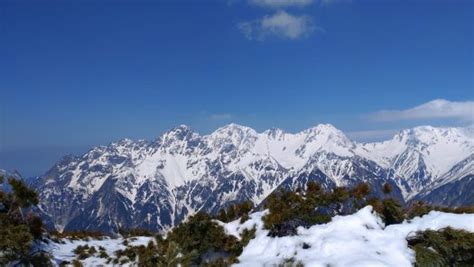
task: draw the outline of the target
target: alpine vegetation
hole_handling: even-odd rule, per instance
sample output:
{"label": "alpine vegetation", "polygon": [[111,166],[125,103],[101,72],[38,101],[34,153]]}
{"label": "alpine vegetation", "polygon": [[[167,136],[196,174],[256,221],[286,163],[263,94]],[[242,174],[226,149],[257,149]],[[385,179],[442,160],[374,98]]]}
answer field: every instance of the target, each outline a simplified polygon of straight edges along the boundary
{"label": "alpine vegetation", "polygon": [[9,178],[8,182],[12,188],[10,194],[0,190],[2,238],[0,245],[2,265],[65,266],[239,266],[265,266],[269,265],[302,266],[338,265],[346,266],[365,265],[401,266],[438,264],[442,266],[451,263],[468,266],[474,262],[474,207],[454,208],[442,208],[418,202],[405,209],[393,197],[391,186],[387,183],[382,186],[383,198],[375,197],[368,183],[357,184],[352,188],[338,187],[328,190],[312,181],[294,191],[282,189],[271,193],[260,207],[254,207],[250,201],[234,204],[212,216],[202,212],[196,213],[174,227],[164,235],[141,229],[121,230],[120,234],[112,236],[94,232],[81,231],[75,232],[62,232],[46,231],[40,218],[36,216],[33,207],[39,204],[36,192],[20,180]]}

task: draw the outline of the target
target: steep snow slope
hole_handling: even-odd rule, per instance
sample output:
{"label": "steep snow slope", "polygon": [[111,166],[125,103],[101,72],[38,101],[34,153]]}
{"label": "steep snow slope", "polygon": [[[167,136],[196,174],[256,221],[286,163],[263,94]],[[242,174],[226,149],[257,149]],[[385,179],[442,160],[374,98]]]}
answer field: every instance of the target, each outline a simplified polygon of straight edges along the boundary
{"label": "steep snow slope", "polygon": [[278,187],[296,188],[305,185],[308,180],[318,181],[326,187],[341,186],[350,186],[360,182],[367,182],[377,189],[386,181],[394,186],[395,195],[406,200],[416,197],[421,190],[425,191],[440,183],[456,182],[460,175],[474,174],[472,159],[474,152],[473,128],[437,128],[426,126],[402,131],[391,140],[385,142],[360,144],[350,140],[339,130],[328,124],[322,124],[298,133],[286,133],[278,128],[259,133],[248,127],[231,124],[220,128],[208,135],[201,136],[185,125],[181,125],[165,133],[153,141],[134,141],[127,139],[91,149],[85,155],[65,157],[34,183],[40,192],[42,211],[51,217],[59,229],[97,229],[108,231],[122,227],[138,227],[166,229],[181,221],[188,215],[200,210],[213,212],[232,203],[250,199],[257,205]]}
{"label": "steep snow slope", "polygon": [[[381,166],[390,170],[393,177],[405,191],[405,196],[409,198],[413,197],[420,191],[436,180],[447,174],[453,166],[464,160],[474,153],[474,147],[473,128],[437,128],[429,126],[423,126],[410,129],[399,132],[393,139],[384,142],[363,144],[357,147],[357,153],[376,162]],[[473,172],[472,166],[467,166],[465,171]]]}
{"label": "steep snow slope", "polygon": [[[388,141],[377,143],[368,143],[361,146],[363,150],[362,154],[367,157],[372,159],[385,167],[391,167],[400,155],[408,149],[412,153],[419,153],[423,158],[427,166],[427,170],[434,176],[439,176],[447,172],[455,164],[464,159],[474,152],[474,139],[472,135],[472,128],[437,128],[429,126],[422,126],[411,129],[404,130],[394,136],[394,138]],[[401,168],[399,174],[406,177],[405,169]]]}

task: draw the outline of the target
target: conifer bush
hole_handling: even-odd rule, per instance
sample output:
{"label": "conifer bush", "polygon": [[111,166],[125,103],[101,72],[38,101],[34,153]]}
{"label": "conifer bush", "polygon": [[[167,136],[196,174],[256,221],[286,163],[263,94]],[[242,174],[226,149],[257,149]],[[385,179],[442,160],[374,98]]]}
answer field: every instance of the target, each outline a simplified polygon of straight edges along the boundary
{"label": "conifer bush", "polygon": [[26,258],[30,251],[33,241],[33,237],[29,230],[27,226],[23,224],[15,225],[8,225],[2,224],[0,228],[0,253],[3,255],[0,258],[0,265],[5,265],[10,262]]}
{"label": "conifer bush", "polygon": [[387,225],[394,224],[402,223],[405,217],[404,210],[400,203],[394,199],[390,198],[386,199],[385,198],[382,202],[383,209],[381,213],[380,214],[384,220],[385,224]]}
{"label": "conifer bush", "polygon": [[296,228],[300,226],[308,228],[312,225],[326,223],[330,221],[333,216],[340,214],[346,214],[351,213],[363,207],[368,203],[366,199],[370,191],[370,187],[366,184],[359,184],[350,190],[345,187],[337,187],[330,191],[326,191],[317,183],[310,181],[306,186],[306,190],[287,191],[281,190],[271,194],[265,201],[265,208],[269,209],[269,214],[263,217],[264,227],[269,230],[269,236],[284,236],[297,234]]}
{"label": "conifer bush", "polygon": [[[38,196],[36,192],[28,187],[24,181],[12,178],[8,178],[8,182],[11,187],[11,192],[7,193],[0,190],[0,266],[12,264],[23,265],[31,265],[40,263],[44,263],[43,266],[47,266],[51,265],[48,259],[47,253],[40,251],[33,253],[32,250],[34,243],[42,238],[43,230],[43,225],[40,218],[32,214],[29,210],[30,207],[38,204]],[[3,183],[4,178],[0,176],[0,183]]]}
{"label": "conifer bush", "polygon": [[474,206],[456,207],[443,207],[431,205],[426,203],[422,201],[416,201],[409,206],[406,211],[406,215],[407,219],[413,219],[411,218],[422,216],[427,214],[431,211],[437,211],[453,213],[459,214],[466,213],[474,213]]}
{"label": "conifer bush", "polygon": [[367,205],[371,205],[376,213],[377,212],[386,225],[401,223],[406,219],[424,215],[433,210],[454,213],[474,213],[474,206],[449,208],[445,207],[432,206],[422,202],[415,202],[406,209],[398,200],[390,196],[393,190],[390,184],[386,183],[381,187],[385,197],[381,199],[372,197],[370,199],[371,191],[369,184],[361,183],[349,189],[345,187],[337,187],[332,190],[325,190],[318,184],[314,182],[309,182],[306,187],[306,190],[299,189],[295,191],[285,191],[281,190],[273,193],[265,200],[265,208],[269,209],[269,214],[263,217],[264,227],[270,231],[269,236],[279,236],[294,235],[298,226],[308,227],[315,224],[328,223],[333,216],[351,214]]}
{"label": "conifer bush", "polygon": [[202,213],[198,213],[176,227],[168,234],[166,239],[157,234],[155,242],[150,241],[147,246],[133,246],[116,252],[115,258],[110,261],[115,264],[119,264],[125,259],[131,262],[138,262],[138,266],[213,266],[229,266],[233,263],[237,263],[237,257],[241,254],[243,249],[251,239],[255,237],[256,229],[243,229],[240,240],[233,236],[226,235],[224,229],[212,219],[209,215]]}
{"label": "conifer bush", "polygon": [[453,229],[449,227],[438,231],[427,230],[427,231],[417,233],[415,236],[408,239],[409,246],[415,251],[416,259],[415,266],[474,266],[474,234],[466,231]]}
{"label": "conifer bush", "polygon": [[79,240],[88,241],[92,239],[97,240],[102,240],[108,235],[98,231],[97,231],[78,230],[80,231],[63,231],[65,232],[51,231],[49,232],[50,236],[54,237],[55,238],[66,238],[72,240]]}
{"label": "conifer bush", "polygon": [[79,260],[83,260],[90,257],[95,255],[97,252],[97,251],[94,246],[90,246],[86,244],[87,245],[80,245],[76,247],[73,251],[73,253],[77,255],[77,259]]}
{"label": "conifer bush", "polygon": [[385,195],[387,195],[391,194],[392,190],[392,188],[390,184],[388,183],[384,183],[382,190]]}
{"label": "conifer bush", "polygon": [[101,250],[99,253],[99,257],[102,258],[106,259],[110,257],[109,256],[105,250]]}
{"label": "conifer bush", "polygon": [[167,240],[175,242],[182,249],[185,254],[189,255],[192,264],[201,264],[204,260],[202,256],[206,253],[213,252],[222,252],[231,254],[238,242],[237,238],[226,235],[223,228],[219,225],[208,215],[204,213],[198,213],[195,215],[190,217],[187,222],[181,224],[174,228],[173,231],[168,234]]}
{"label": "conifer bush", "polygon": [[230,222],[239,218],[248,218],[249,213],[253,210],[254,206],[252,202],[248,200],[241,203],[231,205],[227,208],[225,209],[221,209],[218,214],[215,218],[225,223]]}

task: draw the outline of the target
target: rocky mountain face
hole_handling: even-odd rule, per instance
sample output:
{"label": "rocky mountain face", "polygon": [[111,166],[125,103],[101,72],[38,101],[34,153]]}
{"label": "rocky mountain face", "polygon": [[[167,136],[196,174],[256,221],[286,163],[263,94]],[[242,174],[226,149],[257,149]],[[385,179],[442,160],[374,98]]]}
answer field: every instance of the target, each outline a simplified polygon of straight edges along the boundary
{"label": "rocky mountain face", "polygon": [[233,203],[251,199],[257,206],[272,192],[281,187],[294,189],[314,180],[326,187],[351,186],[360,182],[367,182],[376,190],[387,182],[393,185],[393,195],[403,201],[422,199],[438,204],[453,205],[473,204],[474,148],[474,128],[448,128],[420,127],[402,131],[391,140],[375,143],[357,143],[347,138],[342,132],[330,125],[324,124],[293,134],[274,129],[259,133],[250,128],[234,124],[229,124],[208,135],[201,136],[186,126],[179,126],[165,133],[153,141],[134,141],[126,139],[104,146],[96,147],[81,156],[69,156],[64,158],[33,183],[40,193],[42,211],[59,230],[97,230],[109,232],[122,228],[147,228],[155,230],[166,230],[197,211],[214,212]]}

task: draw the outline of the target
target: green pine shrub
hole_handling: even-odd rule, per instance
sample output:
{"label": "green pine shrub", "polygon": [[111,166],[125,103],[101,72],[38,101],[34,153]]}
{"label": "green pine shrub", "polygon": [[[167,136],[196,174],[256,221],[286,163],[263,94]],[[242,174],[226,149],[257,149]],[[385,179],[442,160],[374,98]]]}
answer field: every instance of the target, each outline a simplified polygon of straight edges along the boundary
{"label": "green pine shrub", "polygon": [[367,197],[370,192],[370,188],[368,184],[363,183],[356,186],[350,190],[345,187],[337,187],[332,190],[325,190],[317,183],[310,181],[306,186],[306,190],[301,189],[294,191],[289,191],[281,190],[273,193],[265,200],[265,208],[269,209],[269,214],[263,217],[264,227],[269,230],[269,236],[284,236],[297,234],[296,230],[298,226],[307,227],[316,224],[328,223],[334,215],[347,214],[354,212],[367,205]]}
{"label": "green pine shrub", "polygon": [[5,265],[10,262],[27,258],[30,251],[34,239],[32,235],[29,231],[28,226],[23,224],[15,225],[7,224],[9,225],[2,224],[0,228],[0,253],[3,255],[0,258],[0,266]]}
{"label": "green pine shrub", "polygon": [[387,225],[394,224],[402,223],[405,217],[404,209],[403,208],[399,202],[392,198],[387,198],[382,201],[383,210],[380,214],[384,220],[385,224]]}
{"label": "green pine shrub", "polygon": [[427,214],[431,211],[438,211],[459,214],[466,213],[470,213],[470,214],[474,213],[474,205],[461,207],[444,207],[431,205],[426,203],[422,201],[416,201],[409,206],[406,211],[406,215],[407,219],[411,219],[415,217],[422,216]]}
{"label": "green pine shrub", "polygon": [[93,231],[81,230],[79,231],[66,231],[62,232],[54,231],[50,231],[50,236],[59,239],[82,240],[84,241],[95,240],[102,240],[106,237],[108,236],[108,235],[98,231]]}
{"label": "green pine shrub", "polygon": [[223,228],[214,221],[212,219],[209,215],[202,213],[198,213],[195,215],[190,217],[186,222],[181,224],[176,227],[167,235],[170,242],[174,242],[183,250],[185,254],[189,255],[193,264],[201,264],[203,260],[202,255],[209,252],[222,252],[231,254],[238,242],[237,238],[226,235]]}
{"label": "green pine shrub", "polygon": [[94,256],[94,255],[97,251],[94,246],[90,246],[86,244],[87,245],[80,245],[76,247],[73,251],[74,254],[77,255],[77,259],[82,260],[83,260],[92,256]]}
{"label": "green pine shrub", "polygon": [[229,222],[236,220],[236,219],[241,218],[241,222],[245,222],[245,218],[248,219],[248,214],[252,211],[254,207],[253,202],[249,201],[244,201],[244,202],[236,204],[231,205],[226,209],[222,209],[220,210],[215,218],[216,219],[226,223]]}
{"label": "green pine shrub", "polygon": [[155,242],[151,241],[147,246],[133,246],[116,252],[115,258],[111,261],[115,264],[119,264],[124,258],[133,263],[137,261],[139,266],[175,266],[179,265],[184,266],[229,266],[233,263],[237,263],[237,257],[241,254],[243,249],[255,235],[256,228],[243,230],[240,240],[233,236],[227,235],[222,227],[213,220],[209,215],[202,213],[198,213],[176,227],[168,234],[166,239],[157,234]]}
{"label": "green pine shrub", "polygon": [[415,251],[416,259],[415,266],[474,266],[474,234],[466,231],[453,229],[449,227],[438,231],[427,230],[427,231],[417,233],[415,236],[408,238],[408,245]]}
{"label": "green pine shrub", "polygon": [[[26,266],[43,263],[43,266],[50,266],[49,255],[43,251],[37,251],[33,253],[32,249],[34,245],[35,241],[42,239],[44,230],[42,220],[31,212],[31,207],[37,205],[39,201],[37,193],[28,187],[24,181],[12,178],[8,178],[8,182],[11,187],[11,192],[4,192],[0,190],[0,256],[0,266],[8,265],[13,263]],[[0,184],[5,179],[0,176]]]}
{"label": "green pine shrub", "polygon": [[99,257],[102,258],[106,259],[110,257],[109,256],[105,250],[101,250],[99,253]]}
{"label": "green pine shrub", "polygon": [[387,195],[391,194],[392,190],[393,192],[392,186],[388,183],[384,183],[382,190],[385,195]]}

